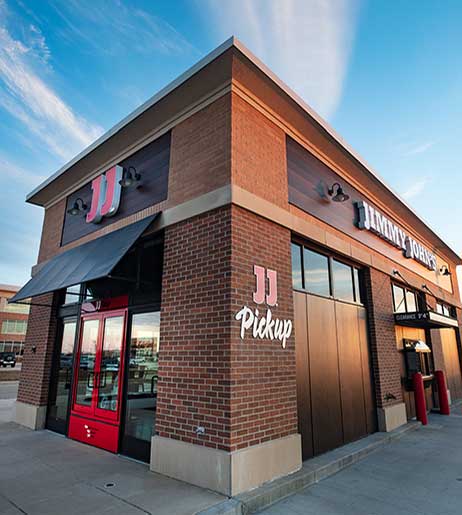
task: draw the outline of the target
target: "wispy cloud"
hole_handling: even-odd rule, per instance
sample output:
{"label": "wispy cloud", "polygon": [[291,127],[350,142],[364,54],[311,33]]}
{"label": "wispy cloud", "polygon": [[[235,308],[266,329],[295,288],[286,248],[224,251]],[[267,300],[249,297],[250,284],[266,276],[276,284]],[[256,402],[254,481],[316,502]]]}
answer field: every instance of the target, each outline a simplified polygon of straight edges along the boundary
{"label": "wispy cloud", "polygon": [[409,156],[423,153],[435,145],[436,141],[430,141],[420,144],[418,144],[407,147],[409,148],[404,152],[403,156]]}
{"label": "wispy cloud", "polygon": [[126,5],[120,0],[101,0],[97,2],[90,0],[68,0],[64,2],[52,2],[53,7],[64,23],[59,34],[74,45],[76,37],[88,47],[95,49],[103,55],[116,55],[120,57],[128,53],[149,54],[156,52],[173,56],[188,53],[200,55],[199,51],[179,32],[165,20],[140,8]]}
{"label": "wispy cloud", "polygon": [[[208,0],[209,11],[223,39],[233,34],[239,38],[292,88],[322,115],[328,118],[334,114],[340,100],[354,38],[358,13],[358,2],[354,0],[235,0],[231,2],[223,2],[216,0]],[[203,9],[205,3],[201,0],[196,3]]]}
{"label": "wispy cloud", "polygon": [[28,189],[34,187],[39,183],[45,180],[45,176],[40,176],[21,167],[0,153],[0,176],[3,178],[7,178],[11,181],[19,183],[27,187]]}
{"label": "wispy cloud", "polygon": [[5,3],[0,0],[0,106],[23,124],[24,130],[30,131],[45,144],[49,151],[63,159],[67,159],[89,144],[101,134],[102,128],[77,115],[55,91],[45,79],[50,53],[44,37],[39,28],[30,24],[28,35],[23,40],[15,39],[9,31],[7,26],[8,14]]}
{"label": "wispy cloud", "polygon": [[428,177],[423,177],[423,178],[413,183],[408,189],[401,193],[401,196],[406,200],[408,200],[414,198],[418,196],[423,192],[430,180]]}

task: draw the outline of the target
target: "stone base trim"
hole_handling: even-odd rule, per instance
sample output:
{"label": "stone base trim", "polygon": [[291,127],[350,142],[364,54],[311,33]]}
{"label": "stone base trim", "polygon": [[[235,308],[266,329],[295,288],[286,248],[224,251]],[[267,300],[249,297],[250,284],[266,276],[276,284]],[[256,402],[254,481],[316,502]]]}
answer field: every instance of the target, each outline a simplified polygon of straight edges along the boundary
{"label": "stone base trim", "polygon": [[387,406],[383,408],[377,408],[378,422],[378,430],[382,432],[389,432],[407,423],[407,417],[406,408],[404,403],[399,403],[391,406]]}
{"label": "stone base trim", "polygon": [[167,438],[156,436],[152,438],[150,467],[152,471],[230,496],[233,496],[260,486],[264,483],[299,470],[302,464],[301,457],[301,435],[296,434],[233,452],[222,451]]}
{"label": "stone base trim", "polygon": [[16,401],[15,408],[15,419],[16,423],[34,430],[39,430],[45,428],[47,406],[38,406]]}

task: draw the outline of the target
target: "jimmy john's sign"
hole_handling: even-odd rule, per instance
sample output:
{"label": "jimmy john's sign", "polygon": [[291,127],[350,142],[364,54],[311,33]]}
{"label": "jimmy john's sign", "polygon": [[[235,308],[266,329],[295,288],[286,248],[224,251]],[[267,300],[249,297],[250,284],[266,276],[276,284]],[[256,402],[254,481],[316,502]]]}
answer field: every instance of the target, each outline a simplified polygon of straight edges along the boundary
{"label": "jimmy john's sign", "polygon": [[404,232],[403,230],[365,201],[360,201],[355,203],[358,211],[358,227],[363,230],[369,230],[392,245],[402,250],[405,258],[413,259],[421,264],[430,270],[436,270],[436,256],[430,251]]}

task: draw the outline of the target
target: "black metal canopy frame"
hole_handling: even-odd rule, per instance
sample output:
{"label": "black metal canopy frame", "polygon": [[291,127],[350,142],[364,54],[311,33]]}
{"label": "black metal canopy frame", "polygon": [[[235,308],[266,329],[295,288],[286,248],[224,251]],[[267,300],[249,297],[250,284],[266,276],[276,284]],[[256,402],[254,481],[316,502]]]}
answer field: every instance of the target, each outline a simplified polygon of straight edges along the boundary
{"label": "black metal canopy frame", "polygon": [[158,217],[160,212],[125,227],[57,255],[44,264],[19,292],[8,301],[12,303],[52,307],[49,305],[38,302],[23,302],[28,299],[83,283],[110,276],[112,271],[150,225]]}

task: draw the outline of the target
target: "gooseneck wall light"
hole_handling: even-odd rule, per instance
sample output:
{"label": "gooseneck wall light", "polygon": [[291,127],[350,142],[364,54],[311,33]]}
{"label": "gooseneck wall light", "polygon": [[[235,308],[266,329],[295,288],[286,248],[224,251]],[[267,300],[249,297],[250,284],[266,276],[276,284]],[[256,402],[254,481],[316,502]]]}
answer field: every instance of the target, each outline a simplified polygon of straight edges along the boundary
{"label": "gooseneck wall light", "polygon": [[87,205],[85,203],[81,198],[77,198],[74,202],[72,207],[66,211],[68,214],[74,216],[85,213],[87,209]]}
{"label": "gooseneck wall light", "polygon": [[136,170],[136,168],[132,166],[131,166],[126,169],[124,169],[123,175],[121,181],[120,179],[119,183],[123,188],[126,188],[138,183],[140,182],[141,176]]}
{"label": "gooseneck wall light", "polygon": [[444,276],[450,276],[451,274],[451,273],[447,265],[443,265],[439,270],[440,274]]}
{"label": "gooseneck wall light", "polygon": [[336,202],[343,202],[349,199],[349,195],[344,192],[342,187],[341,186],[338,182],[336,182],[328,189],[328,193],[330,197],[331,195],[332,200]]}

